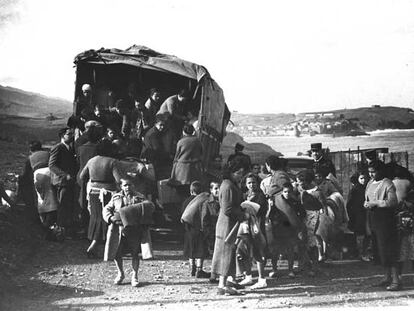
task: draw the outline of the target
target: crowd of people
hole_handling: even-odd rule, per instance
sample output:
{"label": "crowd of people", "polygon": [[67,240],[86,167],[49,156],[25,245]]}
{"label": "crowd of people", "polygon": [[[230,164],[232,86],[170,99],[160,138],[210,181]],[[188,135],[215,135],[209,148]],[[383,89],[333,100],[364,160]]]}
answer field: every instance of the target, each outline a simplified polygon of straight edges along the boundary
{"label": "crowd of people", "polygon": [[[346,203],[332,162],[324,155],[321,143],[312,144],[313,169],[306,169],[293,176],[289,173],[287,160],[277,156],[269,156],[264,163],[251,163],[250,157],[243,153],[243,144],[236,144],[235,151],[224,164],[220,180],[206,180],[203,164],[203,147],[198,137],[193,115],[185,104],[189,97],[185,89],[161,102],[161,93],[155,89],[150,90],[148,99],[143,105],[137,99],[133,88],[128,89],[128,95],[107,106],[94,102],[92,86],[85,84],[75,104],[75,113],[68,121],[68,127],[61,129],[58,134],[60,142],[47,151],[38,140],[30,143],[30,154],[24,173],[32,177],[38,201],[38,212],[47,239],[58,241],[76,238],[84,232],[91,242],[85,252],[89,258],[102,257],[106,260],[114,260],[118,271],[114,284],[121,284],[125,278],[122,258],[127,249],[132,255],[132,267],[131,286],[139,286],[138,275],[140,245],[149,240],[149,228],[153,223],[153,213],[158,204],[158,192],[156,181],[167,180],[170,187],[174,188],[184,201],[179,213],[184,232],[183,254],[190,262],[190,275],[218,284],[218,295],[234,295],[245,286],[258,289],[267,287],[267,277],[278,277],[278,260],[282,257],[287,259],[289,276],[294,278],[298,272],[316,277],[319,272],[319,263],[323,263],[345,235],[354,234],[360,260],[378,262],[385,267],[385,278],[379,285],[391,291],[400,290],[402,262],[414,259],[414,236],[413,232],[414,198],[412,178],[408,171],[397,165],[385,164],[376,158],[376,153],[366,153],[367,163],[349,180],[353,185]],[[212,255],[211,273],[204,271],[204,260]],[[253,280],[252,269],[253,262],[257,264],[258,280]],[[97,250],[101,240],[106,242],[103,257]],[[271,260],[272,271],[266,276],[265,270],[267,260]],[[298,269],[294,269],[294,258],[298,258]],[[3,197],[12,202],[0,189]]]}
{"label": "crowd of people", "polygon": [[[321,264],[330,256],[330,250],[341,245],[345,235],[353,237],[356,245],[356,257],[364,261],[372,261],[382,265],[385,270],[385,278],[375,285],[390,291],[400,290],[403,262],[414,260],[413,220],[414,194],[411,175],[407,169],[393,163],[385,164],[376,158],[372,151],[366,154],[368,163],[352,176],[350,181],[353,185],[346,204],[339,183],[335,176],[336,172],[334,165],[322,152],[322,147],[320,143],[311,145],[311,154],[314,159],[313,169],[305,169],[293,177],[286,168],[288,164],[284,158],[271,156],[266,159],[264,172],[259,170],[260,164],[251,164],[250,158],[242,152],[244,147],[238,143],[223,170],[223,178],[220,185],[216,182],[210,183],[210,192],[202,192],[200,182],[196,181],[191,184],[191,195],[184,203],[181,221],[185,226],[184,255],[189,259],[192,277],[209,278],[209,282],[218,282],[218,294],[236,295],[238,290],[250,285],[253,290],[267,287],[266,278],[278,276],[278,261],[281,256],[288,260],[288,277],[295,277],[297,273],[304,273],[310,276],[318,276]],[[211,274],[203,271],[203,260],[212,254]],[[254,281],[252,275],[252,262],[257,264],[258,279]],[[269,258],[273,269],[266,276],[264,268]],[[298,258],[298,269],[294,269],[294,258]]]}

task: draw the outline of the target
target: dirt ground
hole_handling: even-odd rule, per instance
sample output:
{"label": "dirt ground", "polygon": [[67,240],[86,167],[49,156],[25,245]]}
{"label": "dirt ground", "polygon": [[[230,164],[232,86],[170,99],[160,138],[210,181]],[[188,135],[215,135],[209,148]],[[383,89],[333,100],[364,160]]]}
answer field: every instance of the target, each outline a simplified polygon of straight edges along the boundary
{"label": "dirt ground", "polygon": [[[126,256],[125,263],[127,277],[121,286],[112,285],[117,270],[112,262],[104,262],[100,259],[88,259],[85,254],[88,240],[67,240],[62,243],[49,242],[42,239],[42,233],[32,215],[24,206],[20,205],[16,210],[10,212],[0,207],[0,311],[29,310],[120,310],[168,310],[172,309],[189,310],[263,309],[283,309],[358,308],[371,309],[381,307],[411,310],[414,305],[414,272],[406,268],[403,277],[404,290],[397,292],[389,292],[371,286],[381,279],[382,269],[370,263],[353,260],[332,261],[320,266],[317,276],[312,278],[301,274],[292,279],[287,276],[287,268],[285,260],[281,262],[279,276],[274,279],[268,279],[268,288],[254,291],[247,289],[239,296],[217,296],[216,285],[189,276],[189,266],[182,256],[182,244],[180,235],[177,231],[152,230],[155,258],[151,260],[142,261],[139,275],[140,285],[137,289],[130,286],[129,278],[131,260]],[[3,151],[1,177],[3,181],[7,173],[15,171],[25,158],[25,147],[8,142],[0,142],[0,146]],[[211,260],[205,262],[206,271],[210,270]],[[270,267],[266,266],[266,273],[270,272]],[[99,252],[103,254],[103,244]]]}
{"label": "dirt ground", "polygon": [[[274,279],[268,279],[268,288],[254,291],[246,289],[241,296],[217,296],[216,285],[189,276],[189,266],[182,256],[180,237],[167,229],[151,231],[154,241],[155,258],[151,260],[141,261],[139,279],[141,285],[137,288],[130,287],[129,281],[131,258],[125,257],[126,278],[123,285],[117,286],[112,284],[116,271],[113,262],[104,262],[100,259],[88,259],[85,255],[85,250],[88,244],[87,240],[67,240],[62,243],[42,241],[40,231],[36,230],[36,225],[32,224],[31,236],[18,238],[13,248],[6,243],[1,246],[16,254],[14,262],[10,261],[1,275],[2,289],[0,296],[0,310],[136,310],[139,306],[145,310],[174,309],[189,310],[234,309],[333,308],[345,307],[350,308],[397,307],[402,310],[414,306],[414,274],[410,271],[403,275],[404,290],[392,293],[371,286],[381,278],[381,269],[371,264],[355,260],[332,261],[320,266],[318,275],[312,278],[300,275],[292,279],[287,276],[286,261],[281,262],[279,276]],[[211,260],[205,262],[206,270],[210,269]],[[103,244],[99,250],[103,253]],[[269,265],[265,271],[271,271]]]}

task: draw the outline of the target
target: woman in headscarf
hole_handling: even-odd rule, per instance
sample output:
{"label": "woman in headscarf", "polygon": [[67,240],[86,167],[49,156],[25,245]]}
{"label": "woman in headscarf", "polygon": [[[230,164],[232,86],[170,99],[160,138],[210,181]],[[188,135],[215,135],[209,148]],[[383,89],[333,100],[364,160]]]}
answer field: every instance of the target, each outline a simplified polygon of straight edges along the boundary
{"label": "woman in headscarf", "polygon": [[88,257],[92,258],[96,256],[95,250],[99,239],[104,239],[106,236],[106,230],[107,226],[102,217],[102,208],[110,201],[112,193],[118,190],[116,186],[120,179],[120,175],[116,166],[116,160],[112,156],[112,152],[113,148],[111,143],[104,139],[97,147],[97,155],[89,160],[83,169],[80,174],[80,179],[84,181],[89,180],[87,186],[87,191],[88,209],[90,213],[90,217],[88,231],[88,238],[91,242],[86,252]]}
{"label": "woman in headscarf", "polygon": [[239,161],[234,161],[223,167],[223,181],[220,186],[219,197],[220,210],[216,227],[216,238],[212,263],[212,273],[219,276],[218,295],[234,295],[239,294],[235,288],[238,284],[228,281],[226,277],[230,276],[235,277],[236,268],[235,257],[235,243],[238,229],[237,225],[248,217],[243,211],[240,206],[243,196],[240,186],[244,173],[243,163]]}
{"label": "woman in headscarf", "polygon": [[368,172],[371,179],[368,183],[366,189],[364,206],[368,211],[368,215],[373,236],[373,242],[374,250],[376,250],[381,264],[385,269],[385,279],[376,285],[383,286],[389,291],[397,291],[402,287],[399,278],[397,259],[398,259],[398,239],[397,224],[395,214],[398,203],[395,187],[391,180],[385,177],[385,166],[383,161],[375,160],[368,165]]}

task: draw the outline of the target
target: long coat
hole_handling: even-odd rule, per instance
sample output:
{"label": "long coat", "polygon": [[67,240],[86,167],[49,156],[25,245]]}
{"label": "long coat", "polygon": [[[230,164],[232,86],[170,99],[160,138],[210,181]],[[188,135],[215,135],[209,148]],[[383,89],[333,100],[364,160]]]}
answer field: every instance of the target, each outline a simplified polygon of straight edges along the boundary
{"label": "long coat", "polygon": [[[124,194],[121,192],[116,194],[112,197],[110,202],[105,206],[103,210],[102,215],[105,221],[110,224],[108,228],[106,241],[104,253],[104,260],[107,261],[113,260],[116,256],[121,241],[122,233],[124,227],[110,222],[110,217],[112,216],[122,208],[130,204],[134,204],[142,202],[145,198],[137,195],[132,197],[128,203]],[[138,248],[140,242],[138,236],[137,238],[136,244]]]}
{"label": "long coat", "polygon": [[235,245],[224,241],[238,221],[242,221],[244,217],[244,214],[240,206],[242,199],[242,192],[240,188],[229,179],[224,179],[220,187],[219,198],[220,210],[216,227],[216,238],[212,263],[212,270],[213,274],[224,276],[235,275]]}
{"label": "long coat", "polygon": [[202,174],[202,167],[201,163],[202,155],[202,145],[200,141],[197,137],[193,136],[185,136],[178,142],[171,175],[171,180],[177,184],[182,185],[188,185],[192,182],[196,180],[200,181]]}

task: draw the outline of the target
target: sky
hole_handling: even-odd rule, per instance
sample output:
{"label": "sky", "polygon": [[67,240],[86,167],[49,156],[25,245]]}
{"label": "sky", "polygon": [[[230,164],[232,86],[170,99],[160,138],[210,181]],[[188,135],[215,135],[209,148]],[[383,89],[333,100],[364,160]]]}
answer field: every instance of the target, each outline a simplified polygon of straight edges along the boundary
{"label": "sky", "polygon": [[87,49],[112,48],[125,49],[134,44],[144,45],[163,53],[175,55],[186,60],[205,66],[224,91],[225,98],[230,110],[245,113],[293,113],[319,111],[376,105],[388,105],[414,108],[414,0],[237,0],[144,0],[35,0],[0,0],[0,84],[57,97],[73,100],[75,72],[72,59],[79,53]]}

